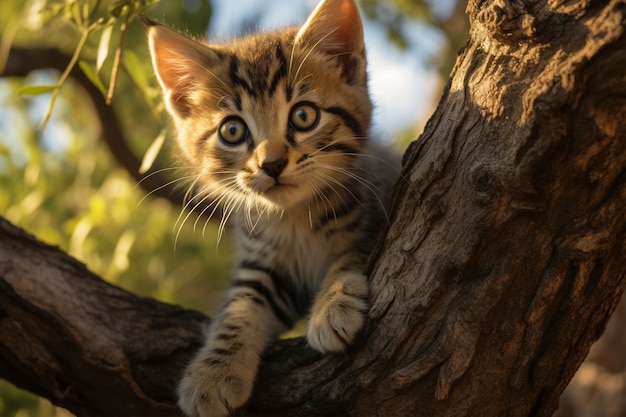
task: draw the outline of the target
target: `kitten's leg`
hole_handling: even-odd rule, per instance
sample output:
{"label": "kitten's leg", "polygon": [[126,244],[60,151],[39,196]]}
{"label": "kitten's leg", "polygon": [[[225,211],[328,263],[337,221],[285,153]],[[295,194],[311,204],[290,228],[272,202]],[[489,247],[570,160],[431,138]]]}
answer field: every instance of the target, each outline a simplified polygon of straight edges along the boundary
{"label": "kitten's leg", "polygon": [[314,302],[311,311],[308,327],[307,338],[310,345],[315,349],[321,352],[339,352],[345,350],[347,346],[353,342],[356,336],[363,326],[369,306],[368,302],[369,288],[366,275],[352,265],[363,265],[363,261],[356,259],[353,255],[347,254],[337,260],[330,269]]}
{"label": "kitten's leg", "polygon": [[236,280],[228,294],[227,303],[211,325],[205,345],[185,370],[178,390],[180,407],[187,415],[195,417],[224,417],[245,403],[250,397],[261,354],[266,345],[289,327],[292,317],[289,308],[281,298],[270,277],[262,271],[246,269],[240,269]]}

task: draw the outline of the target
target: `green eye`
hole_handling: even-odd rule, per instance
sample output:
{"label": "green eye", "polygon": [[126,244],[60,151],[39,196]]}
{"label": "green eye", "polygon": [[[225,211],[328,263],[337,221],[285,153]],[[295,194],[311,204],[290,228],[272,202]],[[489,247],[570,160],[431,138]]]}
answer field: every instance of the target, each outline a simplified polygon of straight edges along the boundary
{"label": "green eye", "polygon": [[289,119],[291,127],[300,131],[305,131],[313,129],[317,124],[319,117],[319,109],[311,103],[303,102],[295,105],[291,110]]}
{"label": "green eye", "polygon": [[225,144],[230,145],[237,145],[241,143],[246,140],[249,134],[248,127],[242,119],[238,117],[230,117],[223,122],[219,128],[219,137]]}

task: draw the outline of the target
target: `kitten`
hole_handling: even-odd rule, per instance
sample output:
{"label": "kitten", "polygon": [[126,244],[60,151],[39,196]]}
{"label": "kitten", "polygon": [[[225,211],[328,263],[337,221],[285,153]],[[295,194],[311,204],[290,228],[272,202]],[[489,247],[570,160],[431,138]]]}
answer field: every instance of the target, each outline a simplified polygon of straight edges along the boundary
{"label": "kitten", "polygon": [[311,347],[321,352],[341,352],[356,339],[368,312],[368,283],[363,269],[381,225],[386,222],[385,206],[397,171],[395,157],[368,140],[372,107],[368,92],[362,25],[355,0],[323,0],[301,27],[247,36],[221,46],[195,41],[145,17],[153,64],[177,132],[177,142],[184,165],[190,168],[198,192],[193,201],[211,199],[222,205],[224,217],[232,220],[239,248],[236,274],[220,313],[213,319],[204,346],[184,372],[179,388],[179,405],[187,415],[202,417],[224,417],[249,399],[263,349],[304,315],[309,315],[307,338]]}

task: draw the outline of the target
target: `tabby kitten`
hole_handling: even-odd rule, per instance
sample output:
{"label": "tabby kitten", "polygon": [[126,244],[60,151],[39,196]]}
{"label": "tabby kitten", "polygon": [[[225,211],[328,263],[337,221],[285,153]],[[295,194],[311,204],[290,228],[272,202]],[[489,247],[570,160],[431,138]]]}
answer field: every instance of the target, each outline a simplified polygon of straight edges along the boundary
{"label": "tabby kitten", "polygon": [[189,167],[197,193],[193,201],[215,200],[234,224],[239,250],[235,277],[220,313],[213,319],[204,346],[184,372],[179,388],[179,405],[189,416],[223,417],[249,400],[261,355],[266,345],[292,326],[302,315],[309,315],[307,340],[318,352],[340,352],[353,342],[363,325],[368,309],[368,282],[363,269],[380,227],[386,221],[385,205],[397,172],[395,159],[367,139],[372,109],[368,91],[362,26],[355,0],[323,0],[301,27],[248,36],[223,45],[206,44],[188,38],[145,17],[153,63],[170,114],[178,131],[177,140],[184,165]]}

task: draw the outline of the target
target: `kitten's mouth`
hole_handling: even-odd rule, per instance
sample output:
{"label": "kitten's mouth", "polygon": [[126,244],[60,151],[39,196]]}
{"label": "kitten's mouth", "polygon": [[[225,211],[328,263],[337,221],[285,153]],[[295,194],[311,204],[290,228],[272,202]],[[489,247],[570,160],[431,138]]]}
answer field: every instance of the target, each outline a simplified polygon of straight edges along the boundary
{"label": "kitten's mouth", "polygon": [[306,187],[303,188],[297,181],[280,179],[278,180],[266,177],[254,177],[243,182],[244,187],[250,189],[260,200],[264,200],[271,205],[285,209],[298,203],[307,196],[305,192]]}
{"label": "kitten's mouth", "polygon": [[297,188],[297,186],[296,185],[283,183],[277,181],[276,183],[267,189],[264,193],[266,195],[271,193],[288,191],[288,190]]}
{"label": "kitten's mouth", "polygon": [[285,207],[292,205],[294,201],[292,200],[297,199],[296,192],[299,187],[297,185],[279,182],[277,182],[265,190],[262,194],[266,199],[278,205]]}

